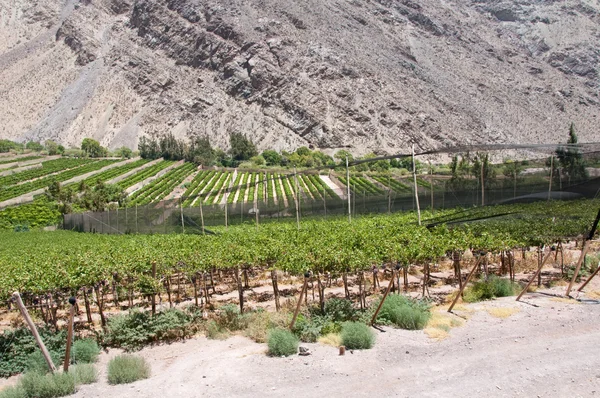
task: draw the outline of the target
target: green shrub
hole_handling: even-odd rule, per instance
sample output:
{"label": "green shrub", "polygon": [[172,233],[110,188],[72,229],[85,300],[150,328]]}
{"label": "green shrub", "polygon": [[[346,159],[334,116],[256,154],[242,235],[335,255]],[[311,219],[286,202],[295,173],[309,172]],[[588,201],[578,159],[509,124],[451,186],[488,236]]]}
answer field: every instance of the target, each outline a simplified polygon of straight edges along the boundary
{"label": "green shrub", "polygon": [[217,319],[217,322],[221,328],[225,328],[231,331],[235,331],[244,329],[248,323],[248,317],[240,313],[240,307],[234,304],[227,304],[221,307],[220,307]]}
{"label": "green shrub", "polygon": [[269,332],[267,340],[269,352],[269,355],[276,356],[287,356],[296,354],[298,352],[298,348],[299,342],[297,337],[293,333],[289,331],[284,329],[278,328],[279,329],[274,329]]}
{"label": "green shrub", "polygon": [[375,336],[370,327],[363,323],[357,322],[345,322],[342,326],[341,337],[343,345],[348,349],[371,349],[375,341]]}
{"label": "green shrub", "polygon": [[[425,327],[431,315],[429,304],[424,301],[414,300],[402,295],[392,294],[394,295],[388,295],[379,313],[376,322],[382,324],[390,324],[403,329],[414,330],[419,330]],[[379,305],[379,301],[374,303],[369,312],[374,313],[374,309]]]}
{"label": "green shrub", "polygon": [[154,343],[158,341],[171,341],[185,338],[191,336],[195,333],[194,323],[196,319],[188,313],[177,309],[168,309],[153,316],[148,312],[143,312],[139,310],[132,310],[128,314],[113,317],[108,320],[107,332],[104,338],[104,344],[116,347],[120,347],[128,351],[138,350],[146,345]]}
{"label": "green shrub", "polygon": [[261,343],[266,343],[269,330],[275,328],[280,327],[284,328],[290,323],[290,314],[283,312],[277,312],[273,313],[261,310],[248,313],[247,326],[244,331],[244,335],[256,342]]}
{"label": "green shrub", "polygon": [[69,369],[69,373],[73,375],[76,385],[90,384],[96,382],[98,378],[98,373],[94,365],[86,363],[73,366]]}
{"label": "green shrub", "polygon": [[96,341],[91,339],[80,339],[82,340],[77,340],[73,343],[72,352],[72,358],[73,362],[80,364],[93,363],[97,361],[100,351],[100,349]]}
{"label": "green shrub", "polygon": [[221,340],[227,338],[228,334],[225,330],[222,329],[216,321],[212,320],[208,322],[206,329],[206,336],[208,339],[215,340]]}
{"label": "green shrub", "polygon": [[337,298],[333,298],[326,301],[324,307],[325,315],[328,315],[332,321],[337,322],[342,322],[346,321],[353,320],[355,316],[355,310],[350,300]]}
{"label": "green shrub", "polygon": [[8,387],[0,391],[0,398],[28,398],[25,390],[21,385],[18,385],[14,386]]}
{"label": "green shrub", "polygon": [[139,380],[148,378],[150,375],[150,368],[144,358],[130,355],[120,355],[110,360],[108,367],[108,380],[109,384],[121,384],[130,383]]}
{"label": "green shrub", "polygon": [[[26,364],[26,370],[29,372],[33,372],[41,374],[47,374],[50,370],[41,350],[37,350],[28,357]],[[53,363],[57,368],[61,365],[62,359],[57,352],[50,351],[49,353]]]}
{"label": "green shrub", "polygon": [[26,372],[21,378],[20,383],[28,397],[43,398],[51,398],[64,396],[74,394],[76,390],[75,379],[72,374],[66,373],[42,374],[34,372]]}
{"label": "green shrub", "polygon": [[515,295],[518,290],[518,285],[506,279],[499,278],[495,276],[491,276],[486,280],[481,280],[476,282],[471,286],[465,289],[463,297],[463,300],[470,303],[475,302],[492,299],[496,297],[506,297]]}
{"label": "green shrub", "polygon": [[[39,350],[33,336],[28,328],[24,327],[11,330],[7,330],[0,334],[0,377],[7,377],[25,371],[27,367],[27,362],[31,354]],[[39,333],[47,348],[50,352],[54,352],[56,357],[62,358],[64,355],[66,336],[66,331],[55,332],[47,328],[40,328]]]}

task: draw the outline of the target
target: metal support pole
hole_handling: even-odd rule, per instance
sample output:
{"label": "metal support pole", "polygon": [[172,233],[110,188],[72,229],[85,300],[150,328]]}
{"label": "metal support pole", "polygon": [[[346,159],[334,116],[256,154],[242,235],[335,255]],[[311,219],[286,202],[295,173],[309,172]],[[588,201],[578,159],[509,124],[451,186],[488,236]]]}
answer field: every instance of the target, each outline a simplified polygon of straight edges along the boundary
{"label": "metal support pole", "polygon": [[351,197],[350,188],[349,167],[348,158],[346,155],[346,172],[347,192],[348,212],[348,220],[350,224],[351,222]]}
{"label": "metal support pole", "polygon": [[412,146],[412,162],[413,170],[414,190],[415,198],[418,216],[418,221],[419,227],[421,224],[421,216],[419,200],[418,193],[418,189],[416,173],[415,158],[415,154],[414,143]]}

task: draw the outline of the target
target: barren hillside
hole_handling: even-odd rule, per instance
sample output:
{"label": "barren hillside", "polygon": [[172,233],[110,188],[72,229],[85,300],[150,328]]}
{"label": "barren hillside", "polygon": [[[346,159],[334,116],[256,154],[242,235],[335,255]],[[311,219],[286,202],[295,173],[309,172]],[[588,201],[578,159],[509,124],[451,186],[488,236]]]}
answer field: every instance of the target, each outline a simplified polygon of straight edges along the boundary
{"label": "barren hillside", "polygon": [[140,135],[168,132],[181,136],[206,132],[215,144],[225,147],[229,131],[242,131],[253,137],[261,148],[291,149],[304,144],[327,150],[347,147],[358,153],[400,151],[413,142],[423,149],[455,144],[488,142],[517,143],[554,142],[565,139],[569,122],[575,121],[582,141],[599,140],[600,1],[596,0],[522,0],[514,1],[420,0],[66,0],[0,0],[0,137],[21,140],[54,139],[68,145],[78,145],[84,137],[92,137],[113,148],[125,145],[135,149]]}

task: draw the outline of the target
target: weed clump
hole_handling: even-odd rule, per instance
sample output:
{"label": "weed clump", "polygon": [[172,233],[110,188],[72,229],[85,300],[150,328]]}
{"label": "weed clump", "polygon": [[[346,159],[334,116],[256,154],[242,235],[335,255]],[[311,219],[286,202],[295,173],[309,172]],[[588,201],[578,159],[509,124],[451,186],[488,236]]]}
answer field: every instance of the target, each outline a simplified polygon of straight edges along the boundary
{"label": "weed clump", "polygon": [[370,327],[363,323],[357,322],[345,322],[342,326],[341,337],[342,343],[348,349],[371,349],[375,341],[375,336]]}
{"label": "weed clump", "polygon": [[[31,354],[28,358],[26,362],[26,370],[32,373],[45,374],[49,372],[49,368],[47,363],[41,351],[39,349]],[[53,363],[57,368],[62,363],[61,358],[57,352],[50,351],[50,356]]]}
{"label": "weed clump", "polygon": [[287,356],[296,354],[298,352],[298,348],[299,342],[297,337],[291,332],[285,329],[277,328],[270,331],[267,338],[268,350],[269,355],[274,356]]}
{"label": "weed clump", "polygon": [[104,344],[116,347],[120,347],[128,351],[138,350],[147,345],[160,341],[172,341],[182,339],[189,337],[195,333],[194,324],[196,320],[195,316],[177,309],[168,309],[153,316],[151,313],[134,310],[125,315],[116,316],[109,319],[107,330],[104,340]]}
{"label": "weed clump", "polygon": [[73,394],[76,392],[76,388],[75,379],[72,374],[68,373],[41,374],[36,372],[26,372],[21,379],[20,383],[27,397],[44,398],[51,398],[60,397]]}
{"label": "weed clump", "polygon": [[515,295],[518,290],[518,285],[506,279],[499,278],[495,276],[491,276],[486,280],[482,280],[475,282],[472,286],[465,289],[463,299],[466,302],[470,303],[492,299],[498,297],[506,297]]}
{"label": "weed clump", "polygon": [[147,378],[150,376],[150,367],[147,363],[144,358],[138,356],[128,355],[119,355],[111,360],[108,365],[108,380],[109,384],[124,384]]}
{"label": "weed clump", "polygon": [[77,340],[73,343],[72,352],[72,358],[75,363],[86,364],[93,363],[97,361],[100,351],[100,349],[96,341],[92,339],[80,339],[82,340]]}
{"label": "weed clump", "polygon": [[[376,319],[377,323],[393,325],[400,328],[410,330],[420,330],[424,328],[431,317],[430,306],[427,302],[420,300],[414,300],[401,295],[388,295]],[[373,310],[379,305],[379,301],[373,304]]]}
{"label": "weed clump", "polygon": [[98,378],[98,373],[94,365],[90,364],[84,364],[76,365],[70,368],[69,373],[73,375],[76,385],[81,385],[90,384],[96,382]]}

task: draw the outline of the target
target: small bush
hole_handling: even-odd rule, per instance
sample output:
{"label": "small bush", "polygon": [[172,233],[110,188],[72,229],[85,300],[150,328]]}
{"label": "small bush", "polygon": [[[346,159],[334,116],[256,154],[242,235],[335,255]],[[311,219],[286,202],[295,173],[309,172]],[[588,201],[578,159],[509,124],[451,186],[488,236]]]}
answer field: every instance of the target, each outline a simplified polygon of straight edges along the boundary
{"label": "small bush", "polygon": [[98,377],[98,373],[94,365],[90,364],[84,364],[75,365],[70,368],[69,373],[73,375],[75,379],[75,383],[78,385],[90,384],[96,382]]}
{"label": "small bush", "polygon": [[472,286],[465,289],[463,299],[466,302],[475,302],[492,299],[496,297],[506,297],[515,295],[518,290],[518,285],[517,285],[506,279],[499,278],[495,276],[491,276],[486,280],[482,280],[475,282]]}
{"label": "small bush", "polygon": [[268,336],[267,343],[268,343],[269,355],[276,356],[287,356],[296,354],[298,351],[298,347],[299,343],[298,339],[294,334],[289,331],[284,329],[278,328],[270,331]]}
{"label": "small bush", "polygon": [[[413,300],[402,295],[392,294],[394,295],[388,295],[377,317],[377,322],[381,324],[391,324],[403,329],[414,330],[419,330],[425,327],[431,315],[429,304],[423,301]],[[373,304],[372,311],[379,305],[379,300]]]}
{"label": "small bush", "polygon": [[335,322],[342,322],[346,321],[353,320],[355,316],[355,310],[350,300],[337,298],[333,298],[326,301],[324,306],[325,314],[331,317],[331,320]]}
{"label": "small bush", "polygon": [[116,347],[120,347],[128,351],[138,350],[146,345],[161,341],[171,341],[185,338],[194,334],[196,330],[194,327],[195,318],[190,314],[177,309],[170,309],[158,313],[153,317],[151,313],[134,310],[125,315],[116,316],[109,319],[107,330],[107,334],[105,335],[104,344]]}
{"label": "small bush", "polygon": [[[27,363],[31,354],[39,350],[31,332],[26,326],[12,330],[7,330],[0,334],[0,377],[8,377],[17,373],[21,373],[27,369]],[[64,355],[66,336],[66,331],[55,332],[47,328],[40,328],[39,333],[48,350],[55,353],[55,357],[62,358]]]}
{"label": "small bush", "polygon": [[318,342],[325,345],[329,345],[334,347],[338,347],[342,345],[343,345],[342,339],[340,334],[332,333],[330,333],[323,336],[318,339]]}
{"label": "small bush", "polygon": [[248,314],[247,326],[244,332],[245,336],[259,343],[266,343],[269,330],[278,327],[285,328],[290,321],[288,313],[282,312],[271,313],[266,311],[256,311]]}
{"label": "small bush", "polygon": [[130,383],[139,380],[148,378],[150,375],[150,368],[144,358],[130,355],[120,355],[110,360],[108,367],[108,380],[109,384],[121,384]]}
{"label": "small bush", "polygon": [[357,322],[347,322],[342,325],[341,337],[343,345],[348,349],[371,349],[375,341],[375,336],[370,327],[363,323]]}
{"label": "small bush", "polygon": [[[37,350],[28,357],[26,364],[26,368],[28,372],[32,372],[36,373],[43,374],[49,373],[50,370],[41,350]],[[57,368],[61,365],[62,359],[58,353],[50,351],[50,356],[52,361]]]}
{"label": "small bush", "polygon": [[244,329],[247,325],[248,321],[248,317],[240,313],[240,309],[237,305],[231,304],[226,304],[220,308],[219,314],[217,318],[217,322],[221,328],[225,328],[231,331],[235,331]]}
{"label": "small bush", "polygon": [[215,340],[221,340],[226,339],[228,335],[227,331],[223,330],[216,321],[212,320],[210,321],[209,321],[206,327],[206,336],[208,339]]}
{"label": "small bush", "polygon": [[72,358],[73,362],[82,364],[89,363],[93,363],[97,361],[100,351],[100,349],[96,341],[91,339],[81,339],[74,342],[72,349]]}
{"label": "small bush", "polygon": [[25,390],[21,385],[18,385],[14,386],[8,387],[0,391],[0,398],[28,398]]}
{"label": "small bush", "polygon": [[72,374],[68,373],[42,374],[34,372],[26,372],[20,380],[21,385],[28,397],[43,398],[51,398],[64,396],[74,394],[76,390],[75,379]]}

